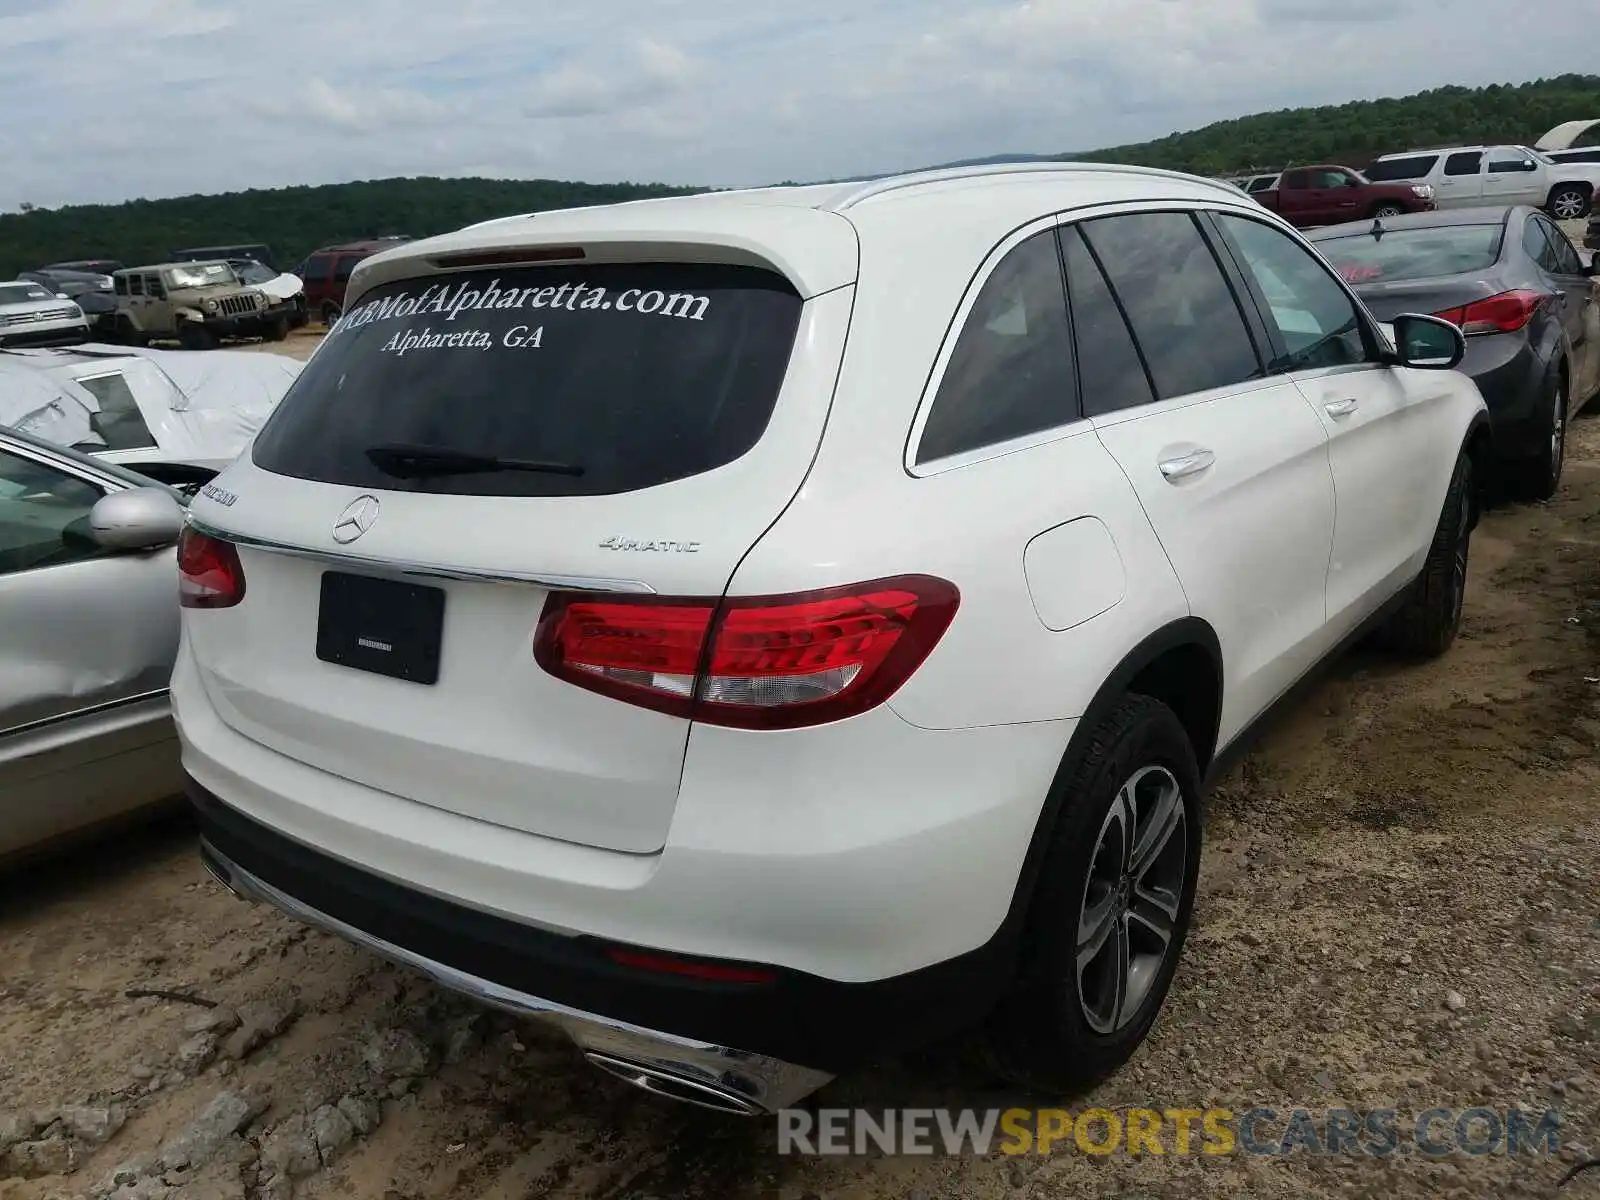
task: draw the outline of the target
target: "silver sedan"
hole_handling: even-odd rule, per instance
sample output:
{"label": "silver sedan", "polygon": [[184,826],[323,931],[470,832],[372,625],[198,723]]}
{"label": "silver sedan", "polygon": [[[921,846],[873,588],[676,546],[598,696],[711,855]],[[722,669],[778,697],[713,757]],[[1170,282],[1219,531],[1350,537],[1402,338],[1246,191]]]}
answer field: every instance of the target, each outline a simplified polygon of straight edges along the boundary
{"label": "silver sedan", "polygon": [[126,469],[0,426],[0,861],[139,812],[179,793],[182,781],[167,692],[179,636],[175,548],[184,518],[182,495]]}

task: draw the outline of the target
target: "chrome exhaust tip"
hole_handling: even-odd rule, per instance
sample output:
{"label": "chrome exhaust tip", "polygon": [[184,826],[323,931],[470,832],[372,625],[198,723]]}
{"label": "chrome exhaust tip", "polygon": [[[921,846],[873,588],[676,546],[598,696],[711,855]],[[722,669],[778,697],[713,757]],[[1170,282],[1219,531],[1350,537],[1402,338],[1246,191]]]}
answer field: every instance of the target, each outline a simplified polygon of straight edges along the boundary
{"label": "chrome exhaust tip", "polygon": [[202,865],[211,878],[226,890],[236,899],[250,901],[251,897],[247,896],[236,887],[230,876],[230,873],[207,843],[202,839],[199,857]]}
{"label": "chrome exhaust tip", "polygon": [[589,1062],[612,1076],[652,1094],[726,1114],[745,1116],[765,1115],[766,1108],[732,1088],[709,1080],[700,1080],[677,1074],[656,1067],[595,1051],[587,1051],[583,1054]]}

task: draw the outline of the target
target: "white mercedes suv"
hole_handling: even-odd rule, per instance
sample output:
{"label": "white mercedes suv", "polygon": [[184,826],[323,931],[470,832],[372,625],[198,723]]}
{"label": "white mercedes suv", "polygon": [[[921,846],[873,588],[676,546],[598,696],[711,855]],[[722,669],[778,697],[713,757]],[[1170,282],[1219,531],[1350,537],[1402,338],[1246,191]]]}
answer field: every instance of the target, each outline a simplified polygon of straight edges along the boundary
{"label": "white mercedes suv", "polygon": [[1130,166],[1031,164],[638,202],[514,218],[393,248],[359,265],[339,321],[246,453],[195,498],[180,553],[183,644],[171,690],[207,864],[225,884],[499,1006],[558,1024],[596,1064],[650,1090],[733,1112],[769,1112],[869,1061],[974,1025],[1012,1079],[1073,1087],[1113,1071],[1150,1029],[1178,962],[1196,886],[1203,782],[1249,725],[1317,663],[1369,629],[1408,653],[1440,654],[1457,632],[1488,424],[1454,325],[1423,315],[1381,325],[1295,231],[1229,185]]}

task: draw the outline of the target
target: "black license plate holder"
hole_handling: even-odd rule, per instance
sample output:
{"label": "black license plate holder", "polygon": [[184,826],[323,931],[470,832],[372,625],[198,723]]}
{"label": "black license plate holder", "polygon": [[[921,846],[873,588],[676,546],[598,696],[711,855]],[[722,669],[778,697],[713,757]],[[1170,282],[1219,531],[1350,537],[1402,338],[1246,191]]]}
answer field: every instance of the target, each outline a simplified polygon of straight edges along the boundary
{"label": "black license plate holder", "polygon": [[316,654],[321,661],[419,684],[432,685],[438,681],[441,656],[445,591],[440,588],[345,572],[327,571],[321,576]]}

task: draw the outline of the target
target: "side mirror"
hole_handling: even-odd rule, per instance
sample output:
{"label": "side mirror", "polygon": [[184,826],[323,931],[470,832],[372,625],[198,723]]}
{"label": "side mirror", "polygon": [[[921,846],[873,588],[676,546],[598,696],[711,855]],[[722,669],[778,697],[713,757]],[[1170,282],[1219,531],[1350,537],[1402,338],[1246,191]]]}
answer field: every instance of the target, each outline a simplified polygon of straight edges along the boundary
{"label": "side mirror", "polygon": [[1458,366],[1465,354],[1465,338],[1460,328],[1443,318],[1419,314],[1403,314],[1394,318],[1392,322],[1400,365],[1420,369],[1448,370]]}
{"label": "side mirror", "polygon": [[152,550],[176,543],[184,523],[184,510],[176,498],[163,487],[149,486],[133,488],[107,495],[95,504],[89,514],[89,533],[95,543],[103,549],[118,551]]}

